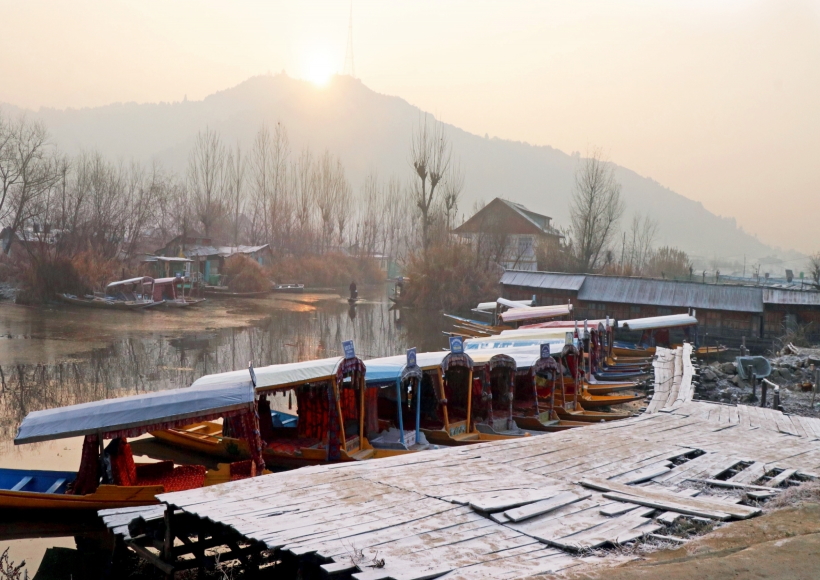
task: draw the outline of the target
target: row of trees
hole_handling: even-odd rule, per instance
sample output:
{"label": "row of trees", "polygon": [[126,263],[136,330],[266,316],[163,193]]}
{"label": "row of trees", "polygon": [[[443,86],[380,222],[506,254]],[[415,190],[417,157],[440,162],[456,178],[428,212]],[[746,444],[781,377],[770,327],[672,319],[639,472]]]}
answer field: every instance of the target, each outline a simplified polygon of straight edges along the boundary
{"label": "row of trees", "polygon": [[218,133],[208,128],[197,135],[183,176],[166,170],[156,164],[114,163],[95,151],[67,157],[49,142],[47,129],[40,123],[21,116],[13,119],[0,113],[0,223],[6,228],[4,254],[18,236],[58,242],[59,250],[69,255],[90,249],[102,256],[131,258],[174,236],[199,231],[221,243],[270,244],[283,255],[324,254],[348,247],[361,256],[381,254],[403,261],[415,246],[428,247],[437,225],[452,224],[463,178],[450,171],[450,147],[439,126],[423,119],[413,143],[414,174],[419,180],[409,184],[396,177],[383,178],[373,171],[355,192],[339,159],[327,151],[317,154],[307,147],[297,155],[292,152],[285,126],[261,127],[249,148],[227,146]]}

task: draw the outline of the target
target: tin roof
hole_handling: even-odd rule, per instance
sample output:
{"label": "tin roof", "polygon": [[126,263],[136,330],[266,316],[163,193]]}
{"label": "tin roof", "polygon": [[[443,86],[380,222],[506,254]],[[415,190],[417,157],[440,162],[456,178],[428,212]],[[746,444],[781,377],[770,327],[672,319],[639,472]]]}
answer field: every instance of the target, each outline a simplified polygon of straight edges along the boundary
{"label": "tin roof", "polygon": [[764,304],[797,305],[820,306],[820,292],[814,291],[806,291],[790,290],[771,288],[762,288],[763,298]]}
{"label": "tin roof", "polygon": [[500,283],[504,285],[554,289],[559,290],[567,290],[578,291],[584,283],[586,276],[560,273],[552,273],[508,270],[502,276]]}
{"label": "tin roof", "polygon": [[636,278],[600,276],[587,276],[578,294],[578,300],[676,307],[686,307],[745,312],[763,312],[763,306],[761,288],[726,285],[719,285]]}

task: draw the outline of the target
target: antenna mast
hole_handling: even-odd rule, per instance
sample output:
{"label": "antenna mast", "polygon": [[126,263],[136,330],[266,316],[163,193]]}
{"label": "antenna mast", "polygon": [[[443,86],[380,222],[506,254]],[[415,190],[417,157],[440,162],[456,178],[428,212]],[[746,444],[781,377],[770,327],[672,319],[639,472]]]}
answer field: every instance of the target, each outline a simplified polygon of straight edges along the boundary
{"label": "antenna mast", "polygon": [[353,53],[352,24],[352,0],[350,1],[350,12],[348,34],[344,65],[343,70],[343,74],[355,78],[354,60]]}

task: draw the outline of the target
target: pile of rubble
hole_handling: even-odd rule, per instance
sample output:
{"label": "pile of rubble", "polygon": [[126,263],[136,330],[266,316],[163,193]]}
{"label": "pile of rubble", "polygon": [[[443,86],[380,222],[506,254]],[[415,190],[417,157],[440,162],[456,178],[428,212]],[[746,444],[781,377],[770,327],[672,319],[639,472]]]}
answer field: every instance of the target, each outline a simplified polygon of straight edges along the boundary
{"label": "pile of rubble", "polygon": [[[781,405],[784,412],[806,416],[820,417],[820,392],[815,392],[815,369],[820,369],[820,349],[797,349],[787,346],[778,357],[768,358],[772,368],[772,372],[768,379],[781,387],[780,392]],[[737,371],[737,362],[713,362],[700,368],[700,384],[696,386],[695,399],[706,400],[734,404],[758,405],[761,389],[759,380],[755,394],[750,382],[741,378]],[[767,407],[772,404],[770,392]]]}

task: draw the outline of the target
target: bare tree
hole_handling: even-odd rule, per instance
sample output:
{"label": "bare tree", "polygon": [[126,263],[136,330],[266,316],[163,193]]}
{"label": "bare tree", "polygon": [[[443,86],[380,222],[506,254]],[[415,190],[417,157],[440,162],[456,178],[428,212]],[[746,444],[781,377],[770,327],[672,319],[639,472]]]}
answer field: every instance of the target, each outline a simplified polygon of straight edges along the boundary
{"label": "bare tree", "polygon": [[820,285],[820,251],[810,256],[807,264],[809,275],[812,279],[816,285]]}
{"label": "bare tree", "polygon": [[26,221],[36,216],[42,209],[41,203],[52,187],[60,179],[56,161],[48,143],[48,132],[42,123],[28,121],[25,116],[21,116],[15,121],[6,121],[0,115],[0,222],[7,226],[12,234],[8,238],[3,251],[8,254],[15,233],[23,227]]}
{"label": "bare tree", "polygon": [[313,157],[309,148],[305,148],[302,152],[293,169],[294,176],[295,221],[301,238],[291,249],[303,253],[313,245],[313,221],[315,209],[316,191],[316,174]]}
{"label": "bare tree", "polygon": [[266,125],[262,125],[256,136],[251,154],[252,211],[251,216],[252,228],[251,237],[257,242],[271,243],[275,246],[281,246],[283,230],[291,219],[288,213],[291,204],[284,197],[288,192],[288,160],[290,153],[290,148],[287,130],[281,123],[277,123],[272,134]]}
{"label": "bare tree", "polygon": [[442,199],[446,216],[446,227],[448,232],[454,227],[454,223],[458,210],[458,202],[464,186],[464,174],[461,168],[460,162],[456,161],[450,168],[443,184],[443,192]]}
{"label": "bare tree", "polygon": [[623,262],[624,272],[634,275],[643,274],[652,255],[658,227],[658,222],[646,214],[634,213],[629,229],[625,236],[625,244]]}
{"label": "bare tree", "polygon": [[415,203],[421,212],[422,234],[422,246],[425,252],[430,244],[429,231],[433,221],[432,210],[436,201],[436,188],[444,177],[450,165],[451,147],[442,124],[434,120],[431,127],[426,114],[423,119],[416,128],[411,139],[411,162],[418,179],[413,181],[412,193]]}
{"label": "bare tree", "polygon": [[204,229],[205,236],[210,236],[215,223],[225,216],[225,209],[224,190],[226,151],[218,134],[207,127],[204,133],[198,132],[194,146],[189,156],[188,171],[188,182],[197,217]]}
{"label": "bare tree", "polygon": [[227,166],[227,198],[231,215],[233,245],[238,245],[239,243],[241,220],[245,206],[245,185],[246,163],[242,155],[241,146],[237,143],[236,148],[228,153],[226,164]]}
{"label": "bare tree", "polygon": [[594,270],[604,258],[609,245],[617,229],[617,225],[624,211],[624,205],[620,195],[620,185],[615,179],[613,165],[604,159],[600,149],[593,149],[577,168],[570,208],[572,233],[580,270],[586,272]]}

